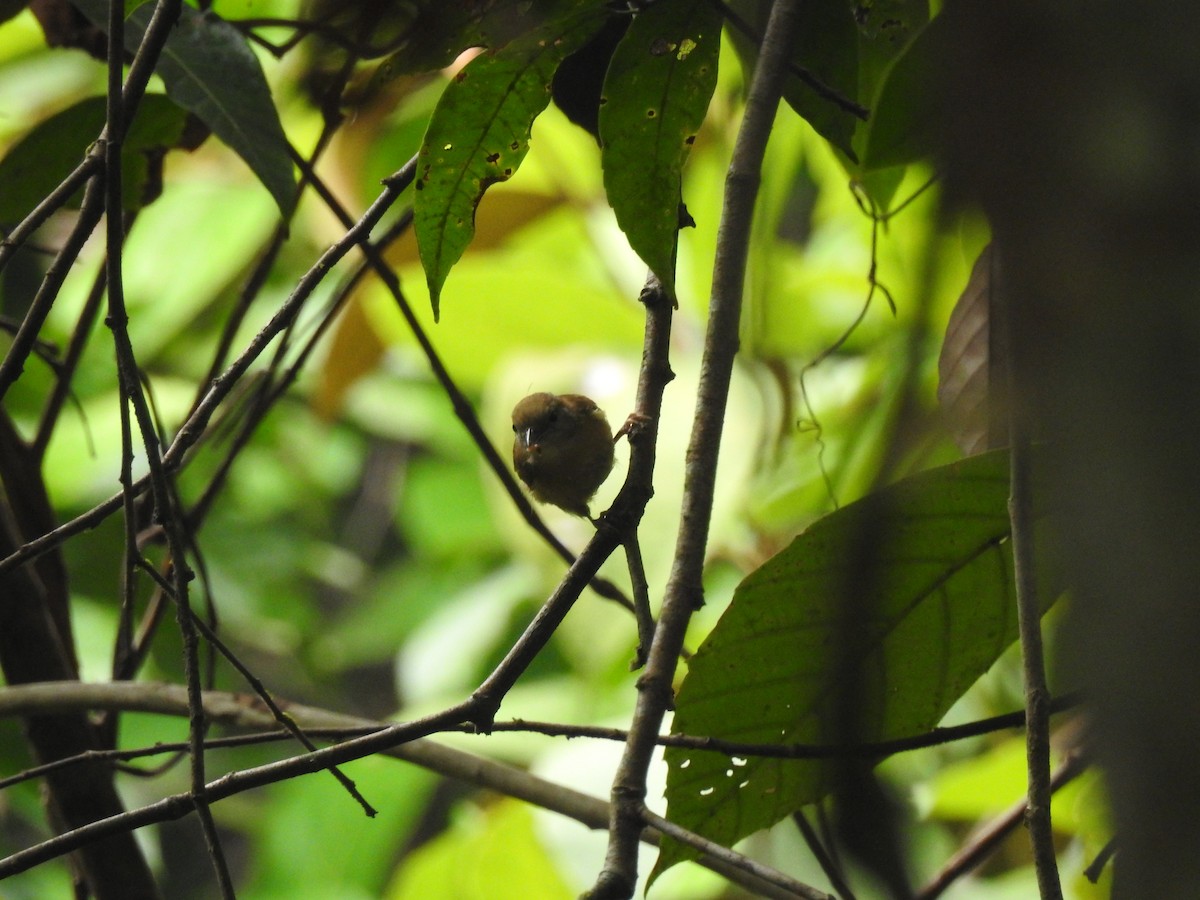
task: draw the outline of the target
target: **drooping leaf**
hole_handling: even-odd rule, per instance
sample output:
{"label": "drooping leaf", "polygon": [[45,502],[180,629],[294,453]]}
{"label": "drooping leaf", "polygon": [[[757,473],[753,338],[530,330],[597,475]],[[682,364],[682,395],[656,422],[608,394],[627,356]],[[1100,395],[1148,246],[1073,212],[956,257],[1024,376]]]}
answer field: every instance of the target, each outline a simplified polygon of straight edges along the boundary
{"label": "drooping leaf", "polygon": [[[801,4],[797,36],[790,61],[794,68],[785,79],[783,96],[788,104],[831,144],[853,159],[854,153],[851,144],[858,120],[853,114],[826,97],[821,96],[795,70],[802,69],[822,84],[854,103],[860,100],[859,79],[859,39],[849,4],[841,0],[814,0]],[[734,13],[729,30],[733,44],[748,72],[757,56],[757,46],[763,32],[771,6],[770,0],[734,0],[728,4]]]}
{"label": "drooping leaf", "polygon": [[[488,0],[484,2],[447,2],[443,0],[408,0],[408,2],[387,4],[382,24],[376,7],[371,7],[370,44],[358,48],[365,59],[383,52],[390,54],[382,67],[382,76],[387,78],[444,68],[466,49],[480,47],[496,50],[544,25],[573,14],[586,5],[603,13],[601,2],[583,3],[578,0]],[[341,0],[324,0],[323,5],[331,9],[333,18],[326,18],[336,30],[352,37],[361,33],[361,26],[345,15],[346,4]]]}
{"label": "drooping leaf", "polygon": [[627,16],[611,16],[588,42],[575,52],[564,59],[555,74],[552,84],[552,94],[555,104],[573,123],[587,131],[599,142],[600,138],[598,117],[605,78],[615,50],[627,32],[633,17]]}
{"label": "drooping leaf", "polygon": [[[674,731],[747,742],[832,743],[844,740],[845,679],[860,685],[854,698],[858,739],[873,740],[912,735],[934,727],[947,710],[1016,638],[1015,601],[1011,598],[1012,564],[1006,541],[1009,531],[1007,453],[995,452],[914,476],[823,518],[741,583],[727,612],[693,658],[677,699]],[[829,788],[827,763],[819,760],[732,759],[720,753],[669,749],[668,799],[670,820],[727,846],[821,797]],[[880,536],[871,547],[873,575],[860,620],[846,621],[847,593],[856,576],[854,551],[865,533]],[[659,872],[688,856],[678,845],[668,845],[655,868]]]}
{"label": "drooping leaf", "polygon": [[947,425],[956,443],[964,454],[973,454],[1008,443],[1003,398],[1005,391],[1005,361],[995,352],[991,326],[994,254],[989,244],[977,259],[967,284],[951,312],[938,362],[939,379],[938,398]]}
{"label": "drooping leaf", "polygon": [[[871,117],[856,130],[852,143],[859,160],[866,158],[868,133],[872,130],[883,83],[893,63],[929,21],[929,0],[876,0],[856,7],[855,18],[858,29],[858,80],[860,101],[871,109]],[[859,182],[880,213],[886,212],[904,176],[904,167],[877,165],[869,169],[862,165],[852,167],[851,173]]]}
{"label": "drooping leaf", "polygon": [[601,97],[599,121],[605,189],[619,225],[634,249],[673,297],[675,250],[680,219],[681,169],[703,120],[716,83],[721,21],[719,9],[707,0],[685,0],[654,4],[636,17],[613,54]]}
{"label": "drooping leaf", "polygon": [[473,236],[475,209],[489,186],[510,179],[528,152],[532,123],[550,101],[550,82],[560,61],[589,39],[601,22],[604,11],[593,4],[577,3],[578,10],[563,18],[549,21],[498,50],[487,50],[470,62],[447,86],[432,117],[419,153],[414,208],[414,228],[435,314],[439,314],[439,293],[451,268],[458,261]]}
{"label": "drooping leaf", "polygon": [[[178,22],[173,28],[156,67],[172,100],[201,119],[221,141],[235,151],[246,163],[270,193],[283,214],[288,216],[295,202],[295,182],[286,139],[262,69],[243,36],[227,22],[211,13],[201,13],[185,4]],[[136,47],[141,41],[154,9],[150,7],[140,7],[126,21],[125,40],[128,47]],[[99,27],[107,27],[108,0],[74,0],[75,4]]]}
{"label": "drooping leaf", "polygon": [[[82,161],[88,147],[100,134],[106,120],[106,101],[104,97],[92,97],[79,102],[40,123],[7,153],[0,163],[0,223],[11,224],[20,221]],[[158,162],[165,150],[181,145],[188,114],[164,95],[146,95],[127,132],[122,149],[122,192],[124,209],[137,209],[153,198],[158,186]]]}
{"label": "drooping leaf", "polygon": [[934,110],[932,101],[934,81],[933,62],[941,52],[939,45],[943,29],[939,18],[935,18],[921,29],[884,71],[864,140],[862,167],[864,172],[908,164],[930,154],[936,141]]}

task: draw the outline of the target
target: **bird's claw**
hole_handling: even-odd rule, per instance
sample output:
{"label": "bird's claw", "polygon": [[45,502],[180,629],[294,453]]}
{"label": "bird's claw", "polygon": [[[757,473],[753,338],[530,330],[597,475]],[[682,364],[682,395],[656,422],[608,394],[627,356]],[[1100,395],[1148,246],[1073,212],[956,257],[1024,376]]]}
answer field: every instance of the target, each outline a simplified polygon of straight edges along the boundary
{"label": "bird's claw", "polygon": [[616,433],[613,438],[615,444],[623,435],[632,442],[636,440],[639,435],[652,421],[651,417],[641,413],[633,412],[627,418],[621,427]]}

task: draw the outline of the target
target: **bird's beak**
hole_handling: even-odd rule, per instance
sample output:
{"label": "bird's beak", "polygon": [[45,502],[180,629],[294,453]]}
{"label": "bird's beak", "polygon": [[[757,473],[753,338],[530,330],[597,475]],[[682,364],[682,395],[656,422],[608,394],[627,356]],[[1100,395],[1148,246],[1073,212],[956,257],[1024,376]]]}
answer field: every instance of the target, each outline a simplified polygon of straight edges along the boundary
{"label": "bird's beak", "polygon": [[532,434],[533,428],[529,428],[519,433],[519,440],[522,446],[528,449],[534,447]]}

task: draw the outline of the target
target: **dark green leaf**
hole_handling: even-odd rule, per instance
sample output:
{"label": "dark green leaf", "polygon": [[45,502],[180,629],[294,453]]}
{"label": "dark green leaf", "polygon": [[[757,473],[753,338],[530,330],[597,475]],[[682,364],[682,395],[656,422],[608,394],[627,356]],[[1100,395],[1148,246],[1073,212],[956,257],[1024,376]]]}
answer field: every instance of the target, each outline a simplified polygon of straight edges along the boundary
{"label": "dark green leaf", "polygon": [[[855,7],[858,30],[859,99],[871,109],[871,118],[855,132],[853,146],[858,159],[866,159],[868,134],[873,128],[883,82],[892,64],[929,22],[929,0],[875,0]],[[877,165],[870,170],[858,167],[850,172],[858,179],[880,213],[886,212],[904,175],[904,169],[897,167],[886,169]]]}
{"label": "dark green leaf", "polygon": [[873,0],[856,6],[855,17],[858,27],[859,51],[858,55],[859,73],[859,97],[866,103],[874,102],[887,69],[929,21],[929,0]]}
{"label": "dark green leaf", "polygon": [[874,103],[872,117],[866,132],[862,166],[864,172],[907,164],[927,155],[933,149],[935,120],[931,101],[933,85],[933,61],[939,52],[940,19],[935,19],[922,29],[885,71],[880,89]]}
{"label": "dark green leaf", "polygon": [[[385,78],[444,68],[465,50],[474,47],[498,49],[515,39],[538,29],[548,22],[559,21],[589,5],[594,11],[602,11],[600,2],[583,3],[579,0],[496,0],[482,3],[447,2],[443,0],[412,0],[388,5],[383,26],[384,40],[390,39],[394,50],[383,66]],[[372,21],[372,47],[380,44],[380,22]],[[342,0],[326,0],[325,5],[337,9],[347,7]],[[333,25],[346,31],[346,25],[335,11]],[[359,34],[356,23],[350,33]],[[372,14],[378,16],[377,8],[371,7]]]}
{"label": "dark green leaf", "polygon": [[[855,704],[859,740],[878,740],[928,731],[1016,638],[1009,531],[1007,452],[995,452],[917,475],[821,519],[741,583],[727,612],[694,656],[676,702],[675,732],[749,742],[826,743],[844,741],[845,703]],[[828,788],[826,763],[818,760],[733,760],[719,753],[669,749],[668,802],[672,821],[727,846],[821,797]],[[866,597],[857,581],[864,535],[878,535],[869,546],[872,576]],[[664,849],[657,872],[687,857],[677,845]],[[847,603],[865,603],[861,618],[846,621]],[[843,688],[847,682],[861,686],[851,699]]]}
{"label": "dark green leaf", "polygon": [[441,287],[473,236],[475,209],[489,186],[511,178],[528,152],[532,122],[550,101],[550,82],[560,61],[586,41],[600,25],[602,12],[589,2],[584,9],[563,19],[549,21],[497,51],[487,50],[470,62],[447,86],[430,121],[419,155],[414,208],[414,227],[436,317]]}
{"label": "dark green leaf", "polygon": [[[849,5],[843,0],[809,0],[801,5],[798,35],[790,61],[793,66],[802,68],[823,84],[852,101],[859,101],[859,39]],[[835,147],[853,158],[851,142],[859,119],[827,98],[820,96],[794,70],[785,80],[783,96],[790,106]],[[737,18],[731,21],[730,32],[734,45],[748,72],[757,56],[757,49],[771,6],[770,0],[736,0],[729,4]]]}
{"label": "dark green leaf", "polygon": [[711,0],[681,0],[654,4],[636,17],[614,53],[604,85],[599,120],[605,188],[618,222],[632,246],[673,297],[675,252],[680,216],[681,169],[706,113],[716,82],[720,41],[721,15]]}
{"label": "dark green leaf", "polygon": [[[92,97],[78,103],[40,123],[9,151],[0,164],[0,222],[7,224],[19,222],[81,162],[88,148],[100,135],[106,120],[106,101],[104,97]],[[150,164],[153,156],[180,143],[188,114],[163,95],[146,95],[126,135],[122,150],[124,209],[131,210],[144,204],[155,188],[157,174]]]}
{"label": "dark green leaf", "polygon": [[[286,139],[262,69],[240,33],[221,18],[184,6],[179,22],[173,28],[157,67],[171,99],[200,118],[220,140],[240,155],[271,194],[283,214],[287,216],[295,203],[295,182]],[[126,23],[125,39],[129,47],[137,47],[154,10],[145,7],[137,9]],[[108,0],[72,0],[93,23],[102,28],[107,27]]]}

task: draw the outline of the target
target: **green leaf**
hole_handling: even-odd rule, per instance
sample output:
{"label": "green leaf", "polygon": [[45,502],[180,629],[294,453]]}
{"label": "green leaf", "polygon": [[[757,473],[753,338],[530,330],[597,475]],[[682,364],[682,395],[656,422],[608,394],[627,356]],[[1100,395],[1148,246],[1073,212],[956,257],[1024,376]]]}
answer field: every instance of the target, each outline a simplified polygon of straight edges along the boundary
{"label": "green leaf", "polygon": [[575,4],[584,8],[562,19],[550,20],[499,50],[488,50],[471,61],[447,86],[435,110],[418,155],[414,223],[420,257],[427,278],[434,314],[438,316],[440,291],[451,268],[458,261],[473,236],[475,209],[489,186],[510,179],[528,152],[532,122],[550,101],[550,82],[559,63],[594,34],[604,12],[591,3]]}
{"label": "green leaf", "polygon": [[875,99],[887,69],[929,21],[929,0],[873,0],[873,2],[861,4],[856,13],[859,41],[859,96],[867,103]]}
{"label": "green leaf", "polygon": [[[210,13],[205,15],[185,5],[179,21],[173,28],[156,67],[172,100],[201,119],[221,141],[239,154],[269,192],[286,218],[295,203],[295,182],[286,139],[264,75],[258,61],[241,34],[227,22]],[[126,22],[125,41],[131,48],[139,45],[153,11],[145,7],[137,9]],[[72,0],[94,24],[106,29],[108,0]]]}
{"label": "green leaf", "polygon": [[469,819],[463,816],[448,829],[418,849],[405,860],[393,883],[384,894],[386,900],[415,900],[436,897],[452,897],[456,900],[524,900],[529,897],[544,900],[567,900],[575,895],[564,882],[539,840],[529,806],[512,800],[504,800],[488,807]]}
{"label": "green leaf", "polygon": [[[807,0],[800,8],[801,19],[790,63],[807,71],[822,83],[852,101],[859,101],[859,39],[849,5],[845,0]],[[785,80],[783,95],[785,101],[821,135],[835,147],[852,158],[854,153],[850,146],[859,119],[835,103],[819,95],[793,71]],[[736,0],[729,4],[745,28],[730,25],[732,41],[747,71],[747,76],[757,56],[757,43],[763,33],[771,5],[770,0]]]}
{"label": "green leaf", "polygon": [[682,167],[706,113],[716,82],[722,18],[718,7],[707,0],[684,0],[680,2],[658,3],[636,16],[614,53],[603,87],[599,119],[605,189],[619,224],[634,249],[673,297],[675,253],[680,215]]}
{"label": "green leaf", "polygon": [[[693,658],[677,699],[674,731],[746,742],[827,743],[843,741],[844,703],[855,703],[860,740],[879,740],[927,732],[1017,637],[1006,502],[1009,491],[1006,452],[998,451],[916,475],[822,518],[741,583],[728,610]],[[818,760],[732,759],[722,753],[669,749],[667,795],[671,820],[726,846],[782,818],[828,791],[828,763]],[[664,848],[656,873],[687,857],[686,850],[674,844]],[[872,570],[870,595],[862,598],[861,572],[864,561]],[[860,620],[846,622],[847,603],[865,606]],[[877,536],[868,547],[870,560],[863,560],[864,536]],[[847,683],[860,686],[851,699],[846,696]]]}
{"label": "green leaf", "polygon": [[[873,129],[882,87],[892,64],[929,22],[929,0],[876,0],[872,3],[859,5],[857,18],[858,32],[859,99],[871,109],[871,118],[856,130],[853,143],[855,153],[859,159],[866,159],[868,134]],[[887,168],[877,165],[868,170],[861,166],[850,169],[851,175],[859,181],[881,214],[886,212],[904,175],[903,168]]]}
{"label": "green leaf", "polygon": [[[397,765],[395,761],[377,757],[353,762],[347,772],[380,814],[363,829],[364,814],[332,777],[301,779],[272,785],[268,790],[271,814],[290,824],[287,828],[261,828],[254,831],[252,881],[244,890],[245,896],[298,896],[354,898],[379,897],[394,862],[420,823],[420,814],[436,790],[437,776],[414,765]],[[339,853],[327,853],[329,847],[339,845]]]}
{"label": "green leaf", "polygon": [[[81,162],[88,148],[100,134],[106,121],[106,98],[92,97],[79,102],[38,124],[0,160],[0,223],[18,223]],[[122,149],[122,199],[125,210],[137,209],[157,194],[159,172],[150,163],[166,149],[178,146],[183,134],[188,114],[164,96],[151,94],[144,98],[126,135]]]}
{"label": "green leaf", "polygon": [[934,83],[934,60],[941,54],[942,28],[939,17],[923,28],[886,70],[873,109],[873,115],[866,132],[862,166],[863,172],[871,172],[893,166],[905,165],[928,155],[934,147],[936,120],[931,100]]}
{"label": "green leaf", "polygon": [[549,22],[558,21],[590,5],[594,10],[603,4],[596,2],[586,3],[576,0],[494,0],[486,3],[447,2],[443,0],[410,0],[404,3],[385,4],[381,13],[378,5],[358,8],[341,0],[323,0],[315,8],[333,29],[354,40],[361,34],[363,9],[372,17],[371,47],[390,41],[397,47],[382,66],[382,77],[387,78],[444,68],[467,48],[484,47],[495,50]]}

